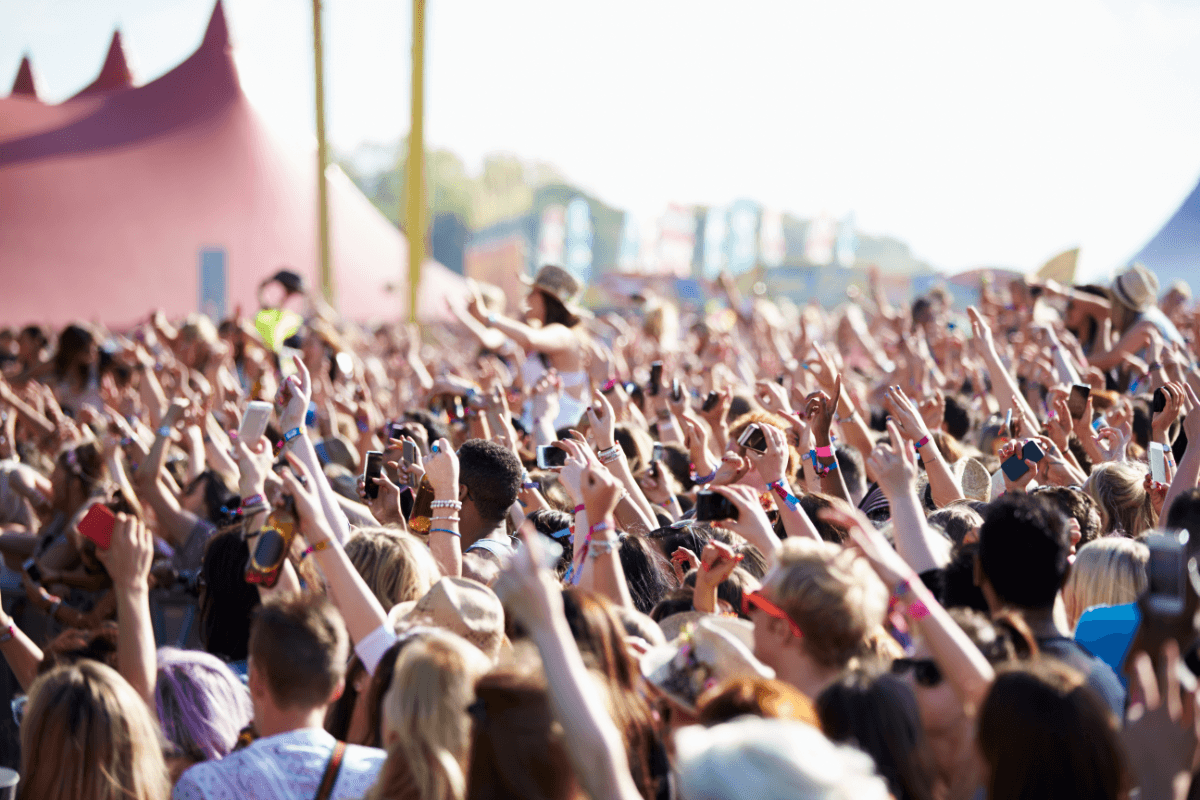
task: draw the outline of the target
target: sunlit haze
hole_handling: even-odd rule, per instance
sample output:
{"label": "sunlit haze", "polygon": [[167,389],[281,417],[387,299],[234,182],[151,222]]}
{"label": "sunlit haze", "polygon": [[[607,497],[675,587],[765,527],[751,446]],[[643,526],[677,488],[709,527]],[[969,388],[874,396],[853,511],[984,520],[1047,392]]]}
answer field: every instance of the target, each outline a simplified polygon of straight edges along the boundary
{"label": "sunlit haze", "polygon": [[[536,0],[429,0],[427,142],[457,152],[473,169],[494,150],[548,162],[611,205],[650,214],[671,202],[724,204],[743,196],[802,216],[853,211],[863,232],[900,237],[923,259],[950,272],[983,264],[1032,269],[1060,250],[1081,244],[1083,273],[1104,275],[1139,249],[1175,209],[1200,175],[1200,3],[1019,0],[1003,4],[945,2],[666,2],[618,0],[602,4]],[[143,83],[172,68],[198,45],[212,8],[211,0],[0,0],[0,82],[7,90],[23,52],[30,52],[44,99],[63,100],[96,77],[114,27],[120,27],[136,78]],[[344,153],[364,142],[393,142],[408,131],[410,5],[392,0],[330,0],[325,17],[329,131],[335,148]],[[311,4],[297,0],[225,0],[245,92],[272,127],[285,136],[313,135]]]}

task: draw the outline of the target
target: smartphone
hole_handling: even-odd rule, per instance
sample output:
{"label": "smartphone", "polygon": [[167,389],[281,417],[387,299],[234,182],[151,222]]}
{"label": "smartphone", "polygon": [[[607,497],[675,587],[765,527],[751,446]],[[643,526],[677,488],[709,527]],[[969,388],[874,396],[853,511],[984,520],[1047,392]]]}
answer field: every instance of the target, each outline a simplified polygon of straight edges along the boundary
{"label": "smartphone", "polygon": [[1015,454],[1002,463],[1001,468],[1010,481],[1016,481],[1023,477],[1029,470],[1022,457],[1023,453],[1019,454]]}
{"label": "smartphone", "polygon": [[671,395],[673,402],[680,402],[684,396],[680,382],[676,379],[672,380]]}
{"label": "smartphone", "polygon": [[653,447],[652,456],[652,461],[657,462],[663,461],[665,456],[665,449],[662,443],[656,442]]}
{"label": "smartphone", "polygon": [[1167,397],[1163,388],[1159,387],[1154,392],[1152,402],[1152,413],[1159,413],[1165,409],[1167,402]]}
{"label": "smartphone", "polygon": [[364,472],[364,486],[365,496],[369,499],[377,499],[379,488],[373,479],[380,477],[382,473],[383,459],[383,453],[379,451],[368,451],[366,455],[366,460]]}
{"label": "smartphone", "polygon": [[238,440],[245,443],[248,447],[252,447],[265,433],[272,411],[271,403],[260,401],[250,401],[247,406],[238,430]]}
{"label": "smartphone", "polygon": [[38,567],[35,559],[31,557],[24,562],[22,566],[23,570],[28,574],[34,583],[40,584],[42,580],[42,576]]}
{"label": "smartphone", "polygon": [[387,435],[390,440],[401,440],[404,434],[404,425],[393,422],[388,424]]}
{"label": "smartphone", "polygon": [[737,520],[739,516],[738,508],[732,501],[722,495],[709,491],[701,491],[696,494],[695,507],[695,521]]}
{"label": "smartphone", "polygon": [[[408,440],[403,440],[403,459],[407,465],[411,465],[416,461],[417,455],[417,450],[415,444]],[[407,479],[409,487],[413,487],[413,482],[414,474],[410,472]]]}
{"label": "smartphone", "polygon": [[1071,388],[1068,403],[1069,412],[1073,420],[1077,420],[1081,418],[1085,412],[1091,389],[1090,385],[1080,384],[1073,384]]}
{"label": "smartphone", "polygon": [[1147,602],[1150,610],[1159,615],[1168,616],[1176,616],[1184,612],[1186,580],[1184,548],[1176,536],[1162,534],[1151,534],[1143,540],[1149,549]]}
{"label": "smartphone", "polygon": [[567,458],[567,452],[551,445],[539,446],[537,449],[537,465],[539,469],[547,469],[564,466]]}
{"label": "smartphone", "polygon": [[1166,483],[1165,446],[1158,442],[1151,442],[1149,446],[1149,453],[1148,457],[1151,473],[1152,480],[1159,483]]}
{"label": "smartphone", "polygon": [[1010,407],[1006,413],[1006,415],[1004,423],[999,434],[1007,439],[1012,439],[1012,410]]}
{"label": "smartphone", "polygon": [[1041,461],[1044,457],[1044,453],[1038,444],[1033,441],[1027,441],[1023,447],[1021,455],[1022,459],[1036,463]]}
{"label": "smartphone", "polygon": [[720,398],[719,392],[714,391],[710,391],[707,396],[701,407],[702,412],[707,412],[715,408]]}
{"label": "smartphone", "polygon": [[280,366],[280,371],[283,378],[286,378],[296,374],[298,370],[295,364],[295,357],[301,355],[301,350],[288,346],[284,346],[280,348],[278,357]]}
{"label": "smartphone", "polygon": [[748,426],[741,434],[738,441],[740,445],[760,453],[765,453],[767,449],[766,437],[758,424],[755,423]]}
{"label": "smartphone", "polygon": [[113,530],[115,525],[115,515],[111,509],[102,504],[94,504],[78,524],[78,529],[81,534],[95,543],[98,549],[105,550],[110,549]]}
{"label": "smartphone", "polygon": [[654,396],[658,395],[662,379],[663,361],[656,361],[651,363],[650,378],[646,391],[648,395]]}

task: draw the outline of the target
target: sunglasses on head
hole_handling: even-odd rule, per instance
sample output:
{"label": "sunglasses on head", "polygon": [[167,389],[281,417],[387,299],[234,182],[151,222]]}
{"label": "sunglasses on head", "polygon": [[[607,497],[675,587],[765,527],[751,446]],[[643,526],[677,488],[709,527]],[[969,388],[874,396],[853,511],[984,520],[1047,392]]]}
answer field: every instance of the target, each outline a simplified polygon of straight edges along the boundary
{"label": "sunglasses on head", "polygon": [[803,637],[803,632],[799,625],[780,607],[765,597],[759,590],[744,593],[742,599],[742,610],[744,616],[749,617],[752,608],[757,608],[773,618],[786,622],[794,636]]}
{"label": "sunglasses on head", "polygon": [[922,687],[931,688],[938,686],[942,680],[942,674],[936,663],[931,659],[898,658],[893,660],[891,670],[893,674],[902,675],[912,669],[915,682]]}

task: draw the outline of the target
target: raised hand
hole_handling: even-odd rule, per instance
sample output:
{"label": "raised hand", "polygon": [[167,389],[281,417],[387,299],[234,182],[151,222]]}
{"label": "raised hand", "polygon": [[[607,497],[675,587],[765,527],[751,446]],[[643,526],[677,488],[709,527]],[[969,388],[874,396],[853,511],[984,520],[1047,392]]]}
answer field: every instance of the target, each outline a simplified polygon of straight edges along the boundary
{"label": "raised hand", "polygon": [[[1038,464],[1027,459],[1023,459],[1028,470],[1015,481],[1010,479],[1007,473],[1003,473],[1006,490],[1010,492],[1024,492],[1037,473]],[[1026,440],[1016,439],[1004,444],[1000,449],[998,455],[1002,463],[1013,456],[1022,453]]]}
{"label": "raised hand", "polygon": [[583,471],[580,478],[581,491],[589,522],[595,524],[610,517],[620,501],[623,490],[621,482],[604,468],[589,464]]}
{"label": "raised hand", "polygon": [[767,450],[761,453],[751,449],[746,449],[746,455],[765,484],[771,484],[784,479],[789,456],[789,452],[785,434],[776,427],[760,422],[759,427],[763,432],[766,440]]}
{"label": "raised hand", "polygon": [[899,493],[912,490],[918,473],[915,453],[903,437],[894,421],[889,420],[887,424],[890,443],[882,442],[874,448],[867,460],[868,469],[874,474],[879,485],[889,499]]}
{"label": "raised hand", "polygon": [[426,475],[434,491],[435,500],[452,500],[457,501],[459,497],[459,463],[457,455],[447,439],[441,437],[431,447],[431,454],[424,464]]}
{"label": "raised hand", "polygon": [[899,386],[894,385],[885,390],[884,401],[899,432],[906,439],[912,442],[918,442],[924,437],[929,436],[929,431],[923,418],[911,401]]}

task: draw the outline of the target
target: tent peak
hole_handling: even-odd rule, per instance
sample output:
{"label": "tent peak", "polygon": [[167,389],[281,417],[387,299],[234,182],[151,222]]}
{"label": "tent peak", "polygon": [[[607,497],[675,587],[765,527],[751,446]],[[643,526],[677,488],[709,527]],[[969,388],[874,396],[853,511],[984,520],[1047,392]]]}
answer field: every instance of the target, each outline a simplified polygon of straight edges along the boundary
{"label": "tent peak", "polygon": [[19,95],[37,99],[37,93],[29,55],[25,54],[21,60],[15,80],[10,93],[13,97]]}
{"label": "tent peak", "polygon": [[222,0],[216,1],[210,20],[200,47],[201,50],[210,49],[216,49],[225,50],[229,45],[229,34]]}
{"label": "tent peak", "polygon": [[116,30],[113,34],[108,52],[100,72],[96,79],[89,85],[79,92],[76,96],[109,91],[131,88],[133,84],[133,78],[127,62],[122,42],[120,31]]}

